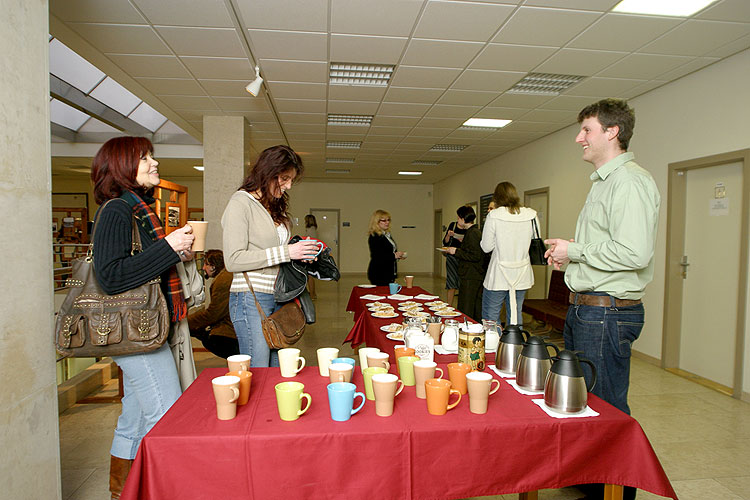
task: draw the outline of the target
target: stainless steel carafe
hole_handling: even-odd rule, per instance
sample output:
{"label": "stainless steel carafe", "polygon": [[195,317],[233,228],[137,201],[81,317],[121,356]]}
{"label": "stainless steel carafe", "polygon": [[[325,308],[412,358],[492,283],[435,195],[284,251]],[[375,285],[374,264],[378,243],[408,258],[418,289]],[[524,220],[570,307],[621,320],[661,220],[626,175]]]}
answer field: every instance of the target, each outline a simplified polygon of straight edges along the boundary
{"label": "stainless steel carafe", "polygon": [[[594,388],[597,379],[596,368],[592,362],[583,358],[579,358],[575,352],[563,350],[556,356],[548,374],[544,387],[544,400],[546,405],[553,410],[563,413],[571,414],[580,413],[586,409],[588,392]],[[591,386],[587,388],[580,362],[586,363],[591,367],[593,375]]]}
{"label": "stainless steel carafe", "polygon": [[523,348],[524,343],[530,334],[519,327],[515,325],[508,325],[500,338],[498,351],[496,357],[496,367],[500,370],[507,373],[515,373],[517,365],[517,361]]}
{"label": "stainless steel carafe", "polygon": [[548,348],[551,347],[555,350],[555,354],[559,355],[559,349],[554,344],[546,343],[542,338],[535,336],[530,336],[526,342],[518,358],[516,372],[516,382],[519,387],[531,391],[540,391],[544,389],[546,378],[552,364],[552,360],[549,353]]}

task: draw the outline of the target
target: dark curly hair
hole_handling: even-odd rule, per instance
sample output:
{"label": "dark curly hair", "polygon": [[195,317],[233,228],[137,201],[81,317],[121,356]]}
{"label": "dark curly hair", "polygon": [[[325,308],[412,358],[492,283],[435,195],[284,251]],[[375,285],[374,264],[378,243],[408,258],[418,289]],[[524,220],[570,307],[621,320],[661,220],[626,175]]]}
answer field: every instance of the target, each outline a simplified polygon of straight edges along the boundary
{"label": "dark curly hair", "polygon": [[620,147],[623,151],[627,151],[631,139],[634,131],[635,121],[635,114],[634,109],[629,106],[626,100],[609,98],[599,101],[584,108],[578,115],[578,124],[587,118],[594,117],[600,122],[604,130],[617,125],[619,129],[618,136],[618,140]]}

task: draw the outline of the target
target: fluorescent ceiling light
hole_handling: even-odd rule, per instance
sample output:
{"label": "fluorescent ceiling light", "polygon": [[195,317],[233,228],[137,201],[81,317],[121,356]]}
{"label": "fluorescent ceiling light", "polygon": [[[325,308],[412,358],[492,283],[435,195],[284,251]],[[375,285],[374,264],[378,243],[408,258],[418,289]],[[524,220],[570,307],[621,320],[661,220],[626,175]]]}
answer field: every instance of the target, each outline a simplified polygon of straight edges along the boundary
{"label": "fluorescent ceiling light", "polygon": [[711,4],[716,2],[716,0],[623,0],[612,9],[615,12],[622,12],[626,13],[656,15],[686,17],[691,16]]}
{"label": "fluorescent ceiling light", "polygon": [[412,165],[417,166],[434,166],[438,165],[443,162],[441,161],[421,160],[416,160],[411,162]]}
{"label": "fluorescent ceiling light", "polygon": [[573,86],[585,78],[584,76],[540,73],[530,73],[506,92],[516,94],[551,95],[555,96]]}
{"label": "fluorescent ceiling light", "polygon": [[159,129],[167,120],[162,114],[155,110],[145,102],[141,102],[141,104],[127,117],[153,132]]}
{"label": "fluorescent ceiling light", "polygon": [[143,101],[126,89],[110,77],[108,76],[92,90],[89,95],[125,116],[128,115]]}
{"label": "fluorescent ceiling light", "polygon": [[203,172],[204,170],[204,166],[193,166],[193,168],[199,171]]}
{"label": "fluorescent ceiling light", "polygon": [[428,151],[437,152],[459,152],[465,149],[468,145],[450,144],[436,144]]}
{"label": "fluorescent ceiling light", "polygon": [[56,39],[52,39],[49,44],[49,72],[74,87],[87,94],[100,82],[107,76],[104,73],[72,50]]}
{"label": "fluorescent ceiling light", "polygon": [[352,158],[326,158],[326,162],[329,163],[354,163],[354,159]]}
{"label": "fluorescent ceiling light", "polygon": [[69,129],[77,132],[85,122],[91,119],[89,115],[56,99],[52,99],[49,103],[50,111],[50,121]]}
{"label": "fluorescent ceiling light", "polygon": [[422,175],[423,172],[421,171],[399,171],[398,174],[401,175],[406,175],[415,176]]}
{"label": "fluorescent ceiling light", "polygon": [[358,126],[370,126],[373,116],[371,115],[359,115],[337,114],[328,114],[328,125]]}
{"label": "fluorescent ceiling light", "polygon": [[336,85],[378,86],[377,87],[387,86],[395,68],[393,65],[362,64],[350,63],[335,63],[331,62],[329,73],[329,83]]}
{"label": "fluorescent ceiling light", "polygon": [[325,173],[330,174],[349,174],[351,170],[347,169],[327,169],[326,168]]}
{"label": "fluorescent ceiling light", "polygon": [[328,141],[326,147],[328,148],[351,149],[361,149],[362,141]]}
{"label": "fluorescent ceiling light", "polygon": [[462,124],[462,127],[471,128],[494,129],[502,128],[512,122],[512,120],[502,119],[494,119],[474,118],[470,118]]}

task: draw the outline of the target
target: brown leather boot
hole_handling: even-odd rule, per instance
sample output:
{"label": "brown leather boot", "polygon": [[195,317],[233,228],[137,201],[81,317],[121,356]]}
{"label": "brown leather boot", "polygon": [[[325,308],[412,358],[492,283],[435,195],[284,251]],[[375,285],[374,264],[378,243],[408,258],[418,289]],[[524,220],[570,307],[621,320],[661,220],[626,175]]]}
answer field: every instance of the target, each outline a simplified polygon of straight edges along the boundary
{"label": "brown leather boot", "polygon": [[119,499],[128,475],[133,463],[133,460],[123,459],[115,456],[111,456],[110,469],[110,489],[112,500],[116,500]]}

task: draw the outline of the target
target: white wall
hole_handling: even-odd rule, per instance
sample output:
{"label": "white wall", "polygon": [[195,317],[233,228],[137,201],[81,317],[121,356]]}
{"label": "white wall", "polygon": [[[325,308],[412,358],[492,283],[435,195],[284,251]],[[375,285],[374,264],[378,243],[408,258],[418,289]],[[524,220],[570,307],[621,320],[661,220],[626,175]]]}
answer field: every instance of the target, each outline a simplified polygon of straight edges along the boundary
{"label": "white wall", "polygon": [[[659,359],[661,354],[666,237],[667,173],[669,163],[750,147],[750,94],[747,90],[747,83],[750,79],[750,49],[729,58],[630,101],[636,112],[635,134],[629,149],[635,153],[636,161],[652,173],[662,196],[662,207],[655,259],[655,274],[653,282],[647,287],[645,299],[646,324],[641,337],[634,346],[637,350]],[[497,183],[506,180],[515,184],[519,192],[546,186],[550,186],[549,234],[554,237],[572,237],[578,213],[590,188],[589,175],[594,167],[581,160],[581,148],[573,142],[579,126],[573,125],[436,184],[435,189],[436,208],[442,208],[445,213],[452,213],[456,206],[490,192]],[[746,335],[745,388],[750,387],[750,326]]]}

